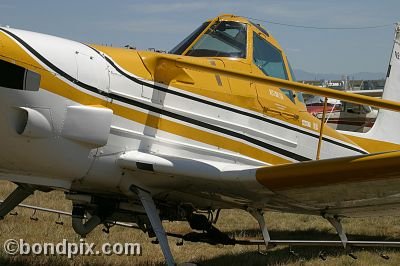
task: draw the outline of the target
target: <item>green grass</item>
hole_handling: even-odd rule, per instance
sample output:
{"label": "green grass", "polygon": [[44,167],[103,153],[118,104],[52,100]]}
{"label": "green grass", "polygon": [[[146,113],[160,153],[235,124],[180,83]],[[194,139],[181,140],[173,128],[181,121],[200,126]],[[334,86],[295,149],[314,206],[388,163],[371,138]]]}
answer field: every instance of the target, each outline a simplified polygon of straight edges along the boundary
{"label": "green grass", "polygon": [[[4,241],[11,238],[16,239],[24,239],[27,243],[45,242],[58,243],[65,239],[72,242],[79,242],[79,238],[72,229],[70,219],[61,216],[64,225],[58,225],[54,222],[59,220],[57,215],[39,212],[34,215],[40,220],[36,221],[30,219],[34,211],[20,208],[16,208],[17,216],[8,215],[0,224],[0,265],[34,265],[38,264],[61,265],[164,265],[164,260],[160,249],[158,245],[151,244],[146,234],[140,231],[116,226],[111,229],[110,234],[105,234],[100,226],[87,236],[86,242],[94,242],[98,246],[106,242],[115,243],[136,242],[142,244],[142,256],[79,256],[69,259],[65,256],[26,255],[12,256],[5,254],[2,247]],[[292,248],[297,257],[290,252],[290,248],[286,246],[281,246],[271,249],[266,256],[259,254],[256,246],[214,246],[206,244],[190,243],[185,242],[183,246],[177,246],[177,239],[169,238],[170,245],[175,258],[178,263],[193,262],[203,265],[383,265],[400,265],[400,253],[395,249],[354,249],[353,253],[359,258],[355,260],[350,258],[344,250],[340,248],[298,247]],[[298,239],[339,240],[333,228],[323,218],[303,215],[284,214],[271,212],[265,215],[272,239]],[[345,219],[343,223],[350,240],[400,240],[400,219],[395,217],[381,217],[365,219]],[[221,212],[220,219],[217,224],[218,228],[237,238],[262,238],[256,222],[248,213],[237,210],[226,210]],[[60,191],[47,193],[37,192],[23,203],[62,210],[70,211],[71,205]],[[181,233],[190,232],[190,227],[184,222],[166,222],[165,226],[167,231]],[[7,182],[0,182],[0,198],[4,199],[12,190],[16,186]],[[318,257],[322,250],[327,251],[327,260],[323,261]],[[391,258],[386,260],[379,256],[382,252]]]}

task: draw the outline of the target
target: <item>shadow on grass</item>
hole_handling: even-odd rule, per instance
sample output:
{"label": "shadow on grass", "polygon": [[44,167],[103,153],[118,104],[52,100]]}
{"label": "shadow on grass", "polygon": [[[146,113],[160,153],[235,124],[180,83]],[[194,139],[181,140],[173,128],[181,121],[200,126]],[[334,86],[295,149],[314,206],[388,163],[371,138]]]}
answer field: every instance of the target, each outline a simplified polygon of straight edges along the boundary
{"label": "shadow on grass", "polygon": [[[339,236],[334,232],[321,231],[316,229],[307,229],[309,230],[297,231],[290,231],[286,230],[280,231],[275,231],[273,230],[269,231],[271,239],[276,240],[325,240],[329,241],[334,240],[340,240]],[[228,235],[237,239],[246,239],[251,238],[262,239],[262,235],[260,229],[250,229],[246,230],[241,230],[225,231]],[[377,236],[369,235],[351,234],[347,234],[348,239],[354,241],[400,241],[400,239],[394,239],[388,236],[383,236],[381,235]]]}
{"label": "shadow on grass", "polygon": [[[283,245],[268,250],[267,255],[263,255],[256,251],[257,247],[254,247],[254,251],[247,251],[233,254],[231,253],[212,258],[207,258],[205,256],[195,262],[201,265],[272,265],[300,264],[309,262],[315,260],[322,259],[320,256],[323,251],[328,260],[348,255],[349,251],[347,251],[340,247],[311,246],[307,247],[296,246],[291,248],[287,246]],[[74,261],[69,260],[64,257],[50,256],[43,259],[43,257],[39,258],[35,256],[20,256],[12,257],[0,252],[0,265],[10,265],[15,266],[36,265],[39,261],[45,265],[63,266],[66,265],[77,265]],[[286,230],[270,232],[271,238],[275,240],[340,240],[336,233],[312,229],[301,231],[290,231]],[[261,235],[258,229],[250,229],[248,230],[235,230],[226,232],[231,236],[235,236],[236,239],[262,239]],[[386,236],[379,236],[348,234],[349,240],[380,241],[400,241],[400,239],[391,239]],[[391,251],[399,252],[399,248],[388,248],[366,247],[360,248],[356,247],[352,247],[349,252],[367,251],[374,253],[378,256],[383,253]],[[156,264],[150,260],[149,262],[144,261],[136,265],[163,265],[161,264]],[[103,263],[91,262],[78,265],[104,265]],[[261,251],[265,251],[263,245],[260,246]],[[386,261],[382,257],[382,263]]]}
{"label": "shadow on grass", "polygon": [[[45,256],[24,255],[10,256],[0,252],[0,266],[20,266],[43,265],[59,266],[82,265],[98,266],[117,265],[125,265],[120,263],[106,264],[102,262],[81,262],[68,259],[66,257],[50,256],[43,258]],[[140,266],[163,266],[166,264],[155,262],[150,260],[148,261],[141,261],[134,264]]]}
{"label": "shadow on grass", "polygon": [[[375,253],[378,256],[390,251],[399,252],[399,248],[360,247],[352,247],[347,250],[341,247],[317,246],[295,246],[291,248],[286,245],[282,245],[269,250],[265,256],[256,251],[251,251],[235,254],[230,254],[224,255],[210,259],[204,259],[197,262],[201,265],[285,265],[290,263],[301,264],[308,261],[318,259],[322,261],[324,257],[328,259],[342,256],[346,256],[350,253],[361,251],[367,251]],[[302,231],[270,231],[271,239],[278,240],[340,240],[337,234],[313,229]],[[238,230],[226,232],[231,236],[235,236],[236,239],[246,239],[250,238],[263,239],[258,229],[251,229],[249,230]],[[370,241],[395,241],[400,242],[400,239],[390,239],[390,237],[382,236],[361,235],[353,234],[347,234],[349,240]],[[264,252],[262,244],[260,246],[261,251]],[[382,264],[385,260],[382,256]]]}
{"label": "shadow on grass", "polygon": [[[327,261],[343,256],[347,256],[349,253],[342,248],[326,247],[327,248],[309,247],[296,247],[292,249],[288,247],[285,247],[277,249],[270,250],[265,256],[256,251],[246,252],[235,254],[224,255],[210,259],[198,261],[198,265],[206,266],[207,265],[258,265],[278,265],[297,264],[301,265],[316,259],[323,261],[320,255],[323,251],[325,254],[325,258]],[[387,252],[394,249],[385,249],[385,250],[373,248],[353,248],[350,252],[365,251],[375,252],[377,257],[383,252]],[[387,260],[382,258],[382,264]],[[349,257],[347,257],[351,260],[358,261]]]}

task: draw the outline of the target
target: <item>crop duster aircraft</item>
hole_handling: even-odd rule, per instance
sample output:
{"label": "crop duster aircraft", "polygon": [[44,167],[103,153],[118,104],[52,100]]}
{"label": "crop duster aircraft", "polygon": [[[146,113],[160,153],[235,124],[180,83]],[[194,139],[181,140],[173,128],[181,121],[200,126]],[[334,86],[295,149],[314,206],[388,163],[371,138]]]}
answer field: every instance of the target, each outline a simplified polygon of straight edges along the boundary
{"label": "crop duster aircraft", "polygon": [[[268,31],[244,18],[232,15],[222,15],[204,23],[167,54],[154,52],[85,44],[47,35],[4,27],[0,28],[0,177],[19,185],[0,206],[0,217],[4,216],[35,191],[63,190],[73,205],[72,222],[74,230],[84,237],[98,225],[112,221],[133,222],[158,240],[167,263],[175,264],[161,220],[188,221],[192,229],[206,232],[186,235],[185,240],[230,244],[233,240],[218,230],[208,218],[201,213],[233,208],[247,210],[258,220],[266,245],[271,242],[262,212],[271,210],[323,216],[335,227],[345,247],[348,241],[339,218],[398,214],[400,206],[400,115],[400,31],[398,27],[383,98],[377,99],[294,82],[294,78],[286,54]],[[369,133],[344,133],[333,130],[307,112],[302,99],[302,92],[383,108]]]}

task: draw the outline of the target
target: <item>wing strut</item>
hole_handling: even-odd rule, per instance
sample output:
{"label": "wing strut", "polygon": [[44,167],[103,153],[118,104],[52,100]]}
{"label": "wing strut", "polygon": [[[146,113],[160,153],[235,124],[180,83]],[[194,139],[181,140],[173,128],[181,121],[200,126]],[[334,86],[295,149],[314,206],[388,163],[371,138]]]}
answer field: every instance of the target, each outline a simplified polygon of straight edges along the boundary
{"label": "wing strut", "polygon": [[28,186],[23,185],[19,185],[4,201],[0,206],[0,220],[2,219],[11,211],[29,196],[33,194],[35,190],[35,189]]}
{"label": "wing strut", "polygon": [[331,224],[336,230],[340,238],[344,248],[346,249],[346,247],[348,240],[344,229],[338,217],[325,215],[324,218],[330,222]]}
{"label": "wing strut", "polygon": [[158,240],[167,264],[169,266],[174,266],[175,262],[170,249],[166,233],[161,222],[157,209],[150,193],[134,186],[132,186],[131,189],[133,192],[137,194],[143,206],[150,221],[153,230],[156,235],[157,239]]}
{"label": "wing strut", "polygon": [[264,216],[262,210],[258,209],[257,210],[250,208],[249,207],[248,211],[258,222],[263,236],[266,247],[266,249],[268,249],[268,245],[271,239],[269,234],[268,229],[265,222]]}

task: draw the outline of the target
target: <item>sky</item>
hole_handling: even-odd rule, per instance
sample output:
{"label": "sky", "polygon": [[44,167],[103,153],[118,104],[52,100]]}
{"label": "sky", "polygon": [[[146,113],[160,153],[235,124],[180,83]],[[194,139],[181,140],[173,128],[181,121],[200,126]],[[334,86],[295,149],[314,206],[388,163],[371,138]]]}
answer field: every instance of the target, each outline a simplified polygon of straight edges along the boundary
{"label": "sky", "polygon": [[0,0],[0,25],[55,35],[86,43],[106,44],[116,46],[132,45],[140,49],[154,48],[164,50],[170,50],[204,21],[220,14],[234,14],[272,22],[318,27],[360,27],[393,24],[382,28],[359,30],[324,30],[289,27],[265,22],[260,22],[278,41],[286,52],[293,68],[316,73],[329,73],[350,74],[358,72],[386,72],[393,43],[394,29],[393,23],[400,21],[400,0],[323,0],[280,0],[276,1],[268,0],[217,1],[213,0],[194,1],[190,0],[157,0],[153,1],[147,0],[130,1],[126,0],[111,1],[99,0],[71,0],[67,1],[45,0]]}

